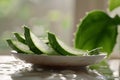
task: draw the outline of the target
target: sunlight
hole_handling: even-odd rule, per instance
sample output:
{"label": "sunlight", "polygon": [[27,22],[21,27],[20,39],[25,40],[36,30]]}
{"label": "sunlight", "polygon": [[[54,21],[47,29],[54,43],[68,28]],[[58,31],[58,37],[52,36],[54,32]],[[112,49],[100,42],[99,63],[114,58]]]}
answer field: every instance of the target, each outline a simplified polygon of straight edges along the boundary
{"label": "sunlight", "polygon": [[[0,78],[2,78],[2,80],[12,80],[11,76],[8,75],[0,75]],[[0,80],[1,80],[1,79]]]}
{"label": "sunlight", "polygon": [[[26,70],[26,67],[28,71],[28,69],[31,70],[31,64],[25,63],[24,62],[14,58],[13,56],[0,56],[0,60],[1,58],[0,63],[0,74],[11,74],[17,73],[22,70],[24,70],[22,71]],[[1,76],[2,75],[0,75],[0,76]]]}

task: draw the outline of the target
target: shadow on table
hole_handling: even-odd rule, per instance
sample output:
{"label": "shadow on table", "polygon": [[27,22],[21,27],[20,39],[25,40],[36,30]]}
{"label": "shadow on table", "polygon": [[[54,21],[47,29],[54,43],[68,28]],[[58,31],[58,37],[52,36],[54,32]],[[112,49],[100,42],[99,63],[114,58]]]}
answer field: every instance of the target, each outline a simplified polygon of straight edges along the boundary
{"label": "shadow on table", "polygon": [[70,67],[60,68],[54,67],[54,69],[49,67],[47,67],[41,68],[37,66],[33,66],[33,69],[30,71],[22,71],[18,73],[11,75],[11,78],[14,80],[106,80],[105,77],[98,73],[98,72],[90,70],[86,67],[76,67],[74,68]]}

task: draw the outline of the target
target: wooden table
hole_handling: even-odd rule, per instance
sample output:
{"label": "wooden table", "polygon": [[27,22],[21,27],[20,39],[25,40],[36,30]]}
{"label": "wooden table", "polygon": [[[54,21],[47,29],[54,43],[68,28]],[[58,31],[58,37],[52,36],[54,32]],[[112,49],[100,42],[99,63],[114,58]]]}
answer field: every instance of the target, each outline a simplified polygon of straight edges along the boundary
{"label": "wooden table", "polygon": [[[0,80],[120,80],[119,76],[116,76],[118,77],[113,79],[111,78],[112,79],[108,79],[103,75],[102,75],[96,71],[89,70],[87,67],[71,68],[55,69],[47,68],[43,68],[36,66],[32,66],[31,64],[22,62],[23,61],[20,61],[11,56],[6,55],[2,55],[1,57],[0,55]],[[110,64],[112,63],[111,61]]]}

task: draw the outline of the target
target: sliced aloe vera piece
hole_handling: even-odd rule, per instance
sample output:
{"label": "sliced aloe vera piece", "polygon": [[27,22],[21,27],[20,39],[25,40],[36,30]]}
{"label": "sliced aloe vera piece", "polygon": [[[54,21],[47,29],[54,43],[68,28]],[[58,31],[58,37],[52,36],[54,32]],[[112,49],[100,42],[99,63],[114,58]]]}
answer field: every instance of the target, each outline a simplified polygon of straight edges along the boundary
{"label": "sliced aloe vera piece", "polygon": [[6,40],[8,44],[11,48],[19,53],[25,53],[30,54],[34,52],[30,51],[29,47],[26,45],[18,41],[13,40],[9,39]]}
{"label": "sliced aloe vera piece", "polygon": [[78,56],[82,56],[88,53],[86,52],[88,51],[84,51],[72,48],[68,46],[60,40],[52,33],[48,32],[48,36],[49,42],[53,49],[57,52],[62,55],[71,55]]}
{"label": "sliced aloe vera piece", "polygon": [[18,41],[22,42],[22,43],[26,44],[25,37],[24,36],[19,34],[20,33],[14,32],[14,34]]}
{"label": "sliced aloe vera piece", "polygon": [[32,33],[28,27],[24,26],[24,29],[25,33],[24,31],[25,38],[27,43],[30,48],[30,50],[31,50],[37,54],[44,54],[42,53],[47,54],[53,54],[56,52],[46,44],[40,39],[35,35]]}
{"label": "sliced aloe vera piece", "polygon": [[[24,36],[16,32],[14,32],[14,34],[18,41],[22,42],[22,43],[26,44],[26,41]],[[48,40],[44,38],[40,37],[40,38],[44,43],[49,44]]]}

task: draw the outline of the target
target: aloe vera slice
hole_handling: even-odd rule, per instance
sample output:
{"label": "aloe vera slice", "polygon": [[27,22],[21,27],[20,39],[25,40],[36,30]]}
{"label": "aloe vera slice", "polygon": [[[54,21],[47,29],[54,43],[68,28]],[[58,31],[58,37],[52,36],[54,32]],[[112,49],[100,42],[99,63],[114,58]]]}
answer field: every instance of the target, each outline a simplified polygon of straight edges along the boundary
{"label": "aloe vera slice", "polygon": [[86,50],[90,50],[94,49],[98,47],[102,47],[103,49],[101,51],[109,53],[108,54],[109,56],[112,51],[116,42],[116,38],[118,33],[117,30],[118,29],[117,25],[120,24],[119,20],[120,20],[119,16],[115,16],[114,18],[111,18],[109,15],[102,11],[91,11],[93,12],[89,12],[79,24],[77,31],[75,35],[75,48]]}
{"label": "aloe vera slice", "polygon": [[32,33],[28,27],[24,26],[24,30],[25,32],[24,33],[27,44],[30,48],[30,51],[31,49],[34,53],[39,54],[54,54],[55,53],[53,49],[51,48],[40,39],[35,35]]}
{"label": "aloe vera slice", "polygon": [[71,55],[76,56],[82,56],[86,54],[88,52],[80,50],[72,48],[68,46],[60,40],[52,33],[48,32],[48,39],[50,44],[55,51],[62,55],[69,55],[73,56]]}
{"label": "aloe vera slice", "polygon": [[34,52],[30,51],[30,50],[28,46],[18,41],[13,40],[9,39],[6,40],[8,44],[11,48],[19,53],[23,53],[32,54]]}
{"label": "aloe vera slice", "polygon": [[20,33],[14,32],[14,34],[18,41],[22,42],[22,43],[26,44],[25,37],[24,36],[19,34]]}

